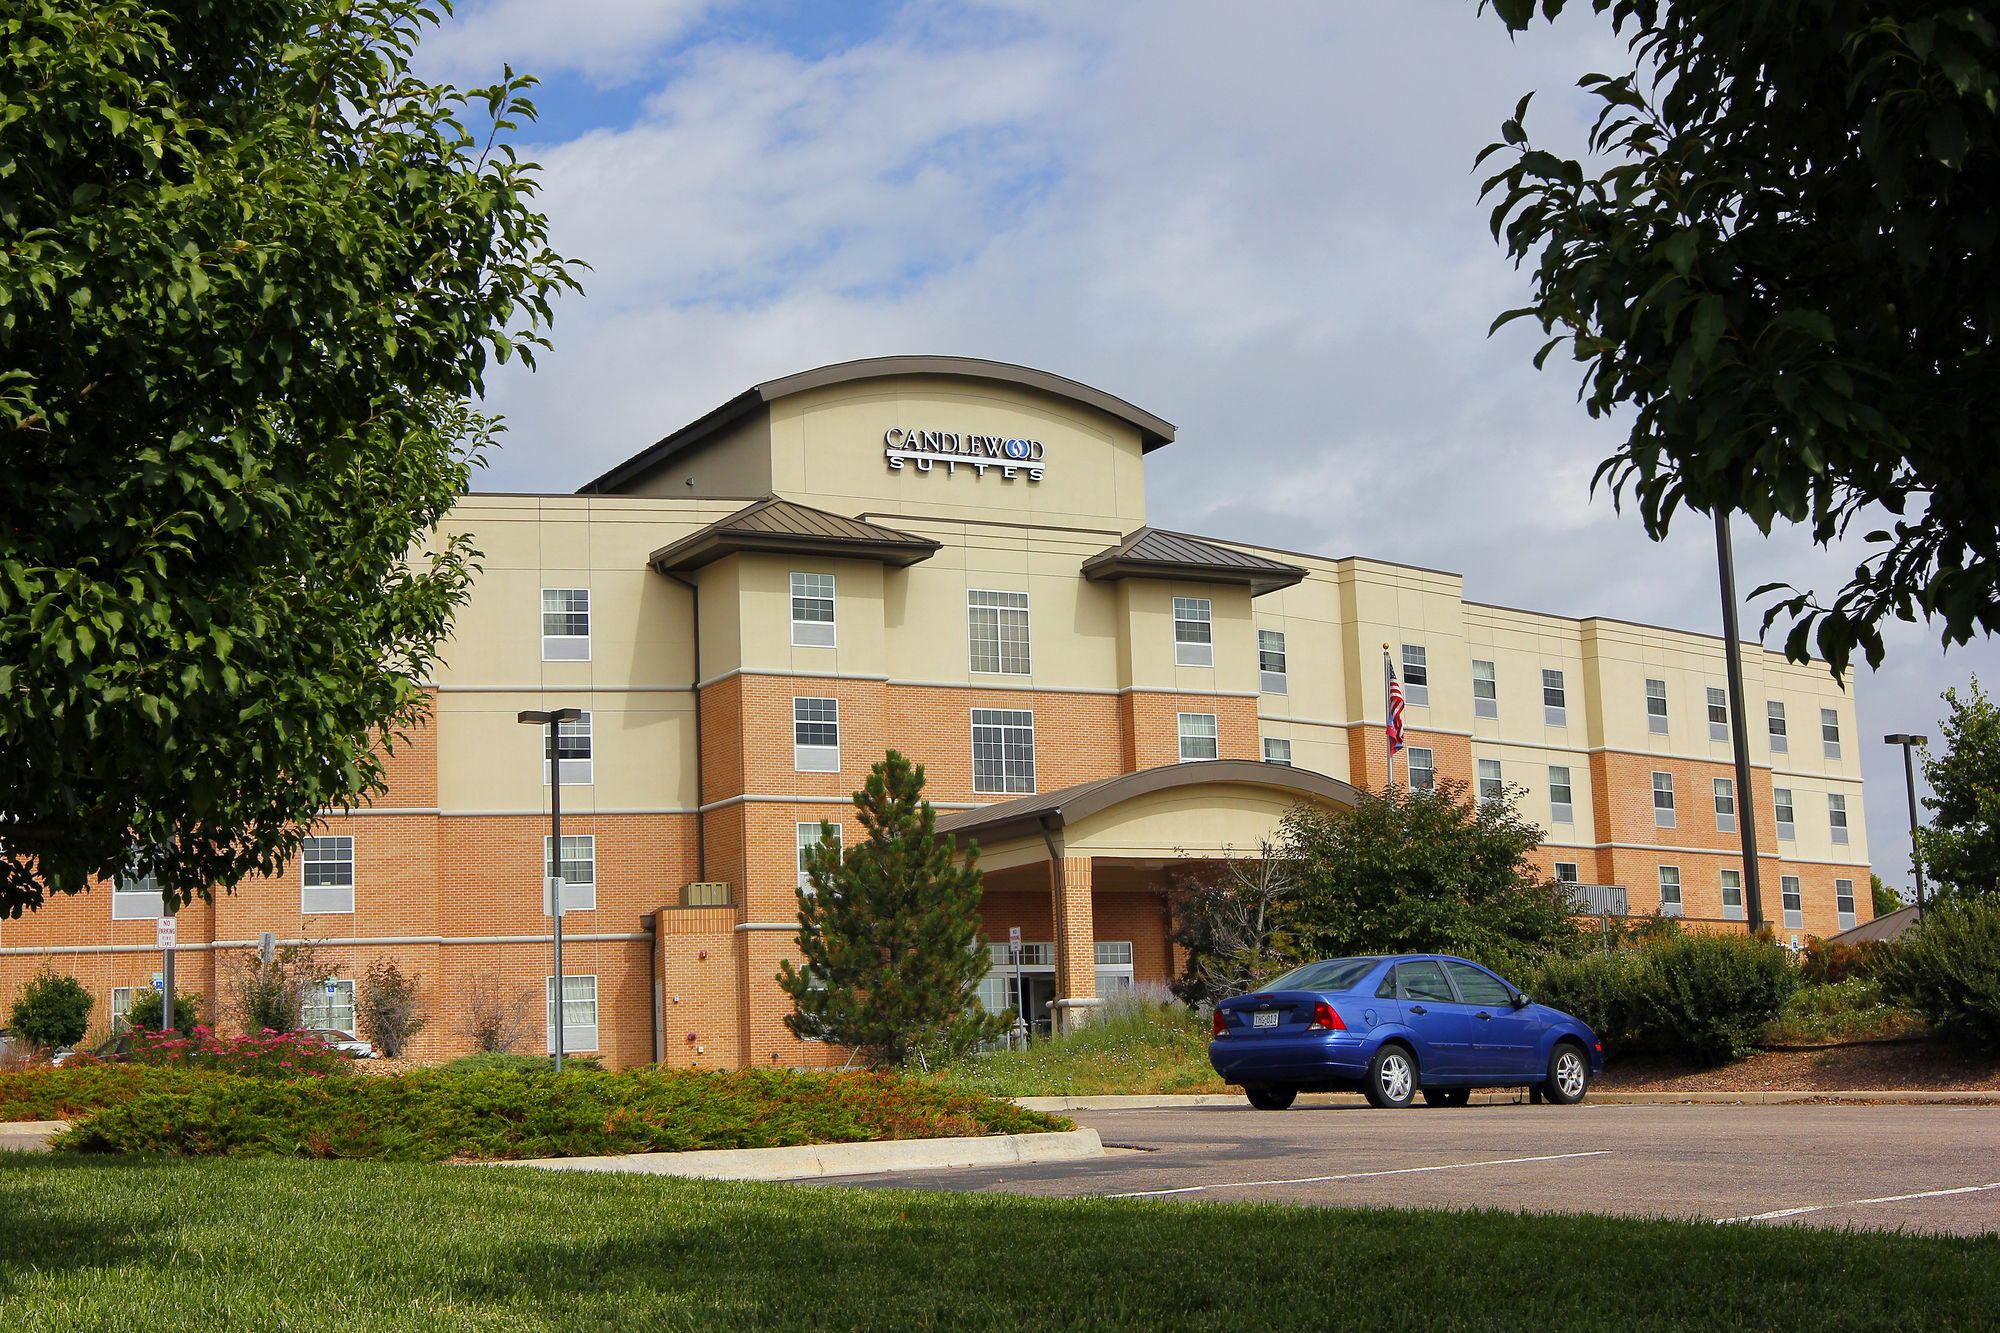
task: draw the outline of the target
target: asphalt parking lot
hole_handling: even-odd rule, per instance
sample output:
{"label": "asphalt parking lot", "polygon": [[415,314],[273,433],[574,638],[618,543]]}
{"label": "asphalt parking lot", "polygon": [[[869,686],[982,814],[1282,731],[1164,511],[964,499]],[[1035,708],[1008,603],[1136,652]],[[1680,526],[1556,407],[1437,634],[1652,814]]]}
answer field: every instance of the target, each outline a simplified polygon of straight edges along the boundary
{"label": "asphalt parking lot", "polygon": [[1073,1112],[1075,1122],[1097,1129],[1111,1153],[1105,1158],[1073,1163],[895,1173],[827,1181],[815,1187],[886,1187],[1042,1195],[1279,1202],[1328,1206],[1481,1207],[1692,1218],[1752,1225],[1785,1224],[1963,1234],[2000,1232],[2000,1108],[1878,1105],[1786,1106],[1585,1104],[1574,1108],[1517,1104],[1392,1111],[1303,1100],[1290,1111],[1273,1113],[1233,1107]]}

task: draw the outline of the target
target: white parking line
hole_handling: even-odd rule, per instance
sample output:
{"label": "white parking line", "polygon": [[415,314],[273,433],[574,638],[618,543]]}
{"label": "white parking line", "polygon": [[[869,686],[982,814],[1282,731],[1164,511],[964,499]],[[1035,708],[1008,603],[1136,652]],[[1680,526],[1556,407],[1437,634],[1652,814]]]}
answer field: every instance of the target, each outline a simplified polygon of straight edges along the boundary
{"label": "white parking line", "polygon": [[1718,1219],[1718,1224],[1730,1224],[1779,1219],[1833,1209],[1965,1194],[2000,1189],[2000,1182],[1892,1196],[1888,1196],[1777,1210],[1748,1216]]}
{"label": "white parking line", "polygon": [[1408,1174],[1449,1171],[1501,1165],[1576,1159],[1610,1154],[1611,1149],[1572,1153],[1436,1165],[1305,1178],[1233,1182],[1099,1196],[1114,1199],[1165,1196],[1224,1189],[1334,1182]]}

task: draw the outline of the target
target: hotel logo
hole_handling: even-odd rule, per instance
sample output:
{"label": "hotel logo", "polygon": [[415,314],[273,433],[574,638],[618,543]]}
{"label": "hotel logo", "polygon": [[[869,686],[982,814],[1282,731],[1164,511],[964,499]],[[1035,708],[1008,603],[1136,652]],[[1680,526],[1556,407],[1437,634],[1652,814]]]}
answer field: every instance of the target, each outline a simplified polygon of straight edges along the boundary
{"label": "hotel logo", "polygon": [[1043,480],[1045,448],[1042,441],[989,435],[891,427],[885,434],[885,461],[891,471],[902,471],[908,464],[920,472],[929,472],[941,462],[949,476],[961,465],[973,469],[976,477],[984,478],[989,468],[998,470],[1003,481],[1024,478],[1032,483]]}

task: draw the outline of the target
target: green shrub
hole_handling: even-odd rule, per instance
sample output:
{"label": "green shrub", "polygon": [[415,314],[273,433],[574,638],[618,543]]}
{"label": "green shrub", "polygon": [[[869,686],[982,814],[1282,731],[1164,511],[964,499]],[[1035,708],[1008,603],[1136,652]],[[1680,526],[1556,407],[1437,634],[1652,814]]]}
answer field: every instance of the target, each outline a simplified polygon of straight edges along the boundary
{"label": "green shrub", "polygon": [[1944,899],[1926,909],[1918,926],[1905,936],[1884,967],[1880,978],[1885,996],[1914,1010],[1945,1040],[2000,1056],[2000,895],[1968,899]]}
{"label": "green shrub", "polygon": [[[162,1031],[164,996],[158,989],[148,988],[135,993],[127,1018],[127,1025],[134,1033]],[[203,1001],[202,993],[190,993],[175,990],[175,1031],[190,1035],[200,1022],[199,1012]]]}
{"label": "green shrub", "polygon": [[1607,1057],[1632,1049],[1640,1002],[1639,982],[1645,955],[1637,950],[1618,950],[1608,953],[1598,952],[1575,958],[1552,957],[1544,961],[1528,988],[1534,1001],[1566,1012],[1587,1024],[1597,1035]]}
{"label": "green shrub", "polygon": [[[484,1051],[450,1060],[441,1068],[455,1072],[548,1072],[553,1070],[553,1057],[504,1052],[489,1052]],[[600,1058],[565,1054],[564,1069],[566,1073],[575,1070],[601,1070],[603,1066]]]}
{"label": "green shrub", "polygon": [[1717,1063],[1754,1053],[1759,1035],[1779,1013],[1798,985],[1798,970],[1784,948],[1767,939],[1753,936],[1689,932],[1651,944],[1642,952],[1635,998],[1635,1046],[1706,1063]]}
{"label": "green shrub", "polygon": [[1894,949],[1893,945],[1883,941],[1869,941],[1857,946],[1832,943],[1818,938],[1811,938],[1807,943],[1799,959],[1801,978],[1806,984],[1838,983],[1854,977],[1871,977],[1876,975]]}
{"label": "green shrub", "polygon": [[91,993],[72,977],[55,973],[44,968],[24,985],[13,1002],[9,1020],[10,1032],[36,1047],[46,1049],[69,1047],[82,1040],[88,1029],[93,1003]]}
{"label": "green shrub", "polygon": [[191,1069],[139,1065],[91,1063],[0,1074],[0,1122],[61,1119],[68,1120],[124,1102],[144,1092],[189,1092],[205,1078],[222,1077]]}
{"label": "green shrub", "polygon": [[1767,1026],[1761,1038],[1765,1043],[1802,1044],[1825,1042],[1883,1040],[1920,1034],[1925,1028],[1921,1019],[1910,1011],[1887,1001],[1878,982],[1863,975],[1852,975],[1838,982],[1801,985],[1775,1020]]}
{"label": "green shrub", "polygon": [[1143,986],[1108,997],[1086,1024],[1058,1037],[1036,1041],[1024,1048],[967,1055],[940,1067],[940,1077],[952,1086],[1005,1096],[1143,1093],[1166,1094],[1220,1090],[1222,1086],[1206,1055],[1211,1033],[1207,1020],[1159,991]]}
{"label": "green shrub", "polygon": [[425,1071],[400,1077],[353,1077],[280,1082],[207,1073],[184,1091],[145,1090],[78,1123],[51,1146],[71,1151],[414,1160],[487,1159],[614,1154],[1036,1132],[1071,1128],[1069,1121],[991,1098],[889,1073],[808,1074],[770,1069],[722,1073],[653,1068],[619,1072],[542,1073]]}

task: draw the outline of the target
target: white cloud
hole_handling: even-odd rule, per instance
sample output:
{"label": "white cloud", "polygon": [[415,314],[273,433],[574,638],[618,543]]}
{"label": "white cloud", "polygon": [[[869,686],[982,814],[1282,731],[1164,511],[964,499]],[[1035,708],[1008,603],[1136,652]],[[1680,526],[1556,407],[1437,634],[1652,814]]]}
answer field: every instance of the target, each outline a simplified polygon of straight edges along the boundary
{"label": "white cloud", "polygon": [[596,79],[615,83],[634,76],[648,65],[660,48],[681,35],[715,6],[714,0],[489,0],[482,4],[463,4],[453,19],[422,44],[424,64],[439,77],[460,81],[494,82],[506,63],[545,74],[570,69]]}

